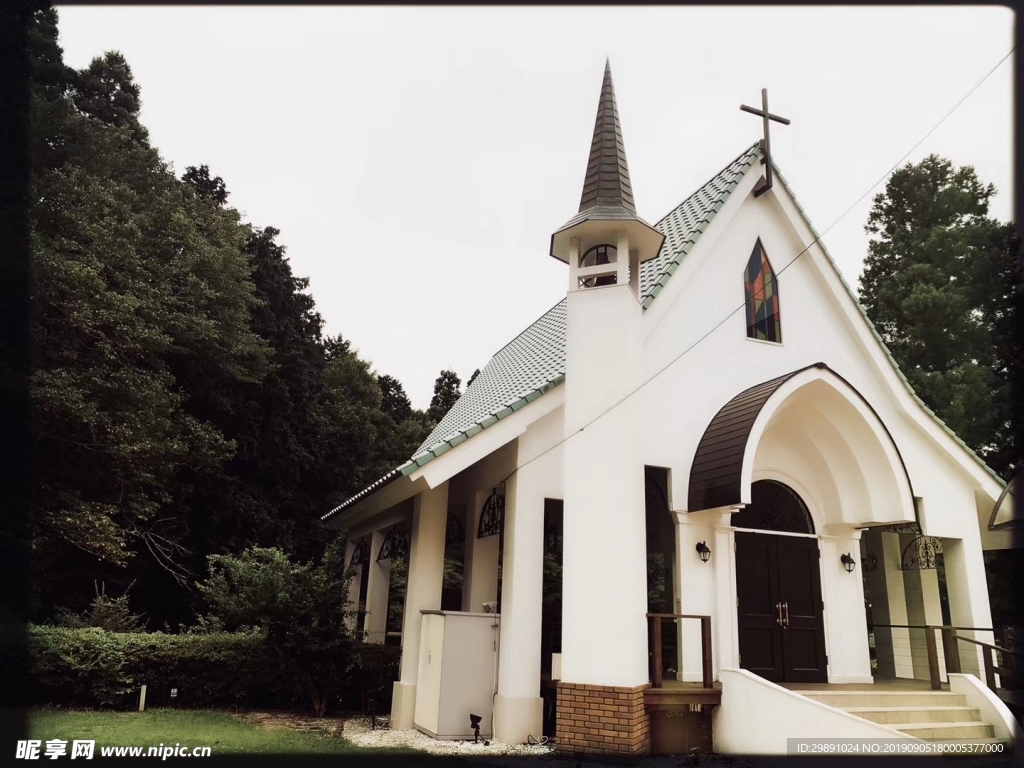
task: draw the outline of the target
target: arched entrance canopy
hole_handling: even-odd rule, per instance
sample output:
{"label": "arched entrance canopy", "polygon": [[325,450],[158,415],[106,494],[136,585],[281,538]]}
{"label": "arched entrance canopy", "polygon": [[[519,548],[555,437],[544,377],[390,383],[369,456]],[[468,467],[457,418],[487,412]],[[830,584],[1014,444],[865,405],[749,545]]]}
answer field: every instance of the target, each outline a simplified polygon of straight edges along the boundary
{"label": "arched entrance canopy", "polygon": [[799,432],[834,477],[833,488],[865,488],[856,499],[846,498],[848,509],[836,510],[844,522],[865,524],[916,519],[912,486],[903,459],[886,426],[865,398],[847,381],[821,362],[753,386],[735,396],[718,411],[704,432],[695,453],[690,472],[687,508],[690,512],[750,504],[755,455],[766,430],[784,425],[790,435]]}

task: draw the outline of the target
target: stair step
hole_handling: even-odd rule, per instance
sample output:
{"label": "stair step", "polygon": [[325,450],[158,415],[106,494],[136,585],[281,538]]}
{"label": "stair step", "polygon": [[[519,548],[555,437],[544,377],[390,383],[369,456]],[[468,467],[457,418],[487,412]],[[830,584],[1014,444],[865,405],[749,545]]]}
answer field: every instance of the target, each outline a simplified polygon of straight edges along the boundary
{"label": "stair step", "polygon": [[965,721],[963,722],[948,722],[944,723],[930,722],[898,723],[888,726],[907,734],[928,740],[946,739],[950,740],[967,739],[990,738],[994,736],[994,727],[987,723],[975,721]]}
{"label": "stair step", "polygon": [[946,723],[976,721],[981,722],[980,709],[963,706],[939,706],[929,707],[925,706],[897,707],[887,706],[883,707],[861,706],[841,708],[845,711],[872,722],[889,725],[904,723],[921,722]]}
{"label": "stair step", "polygon": [[805,690],[796,693],[829,706],[842,708],[855,707],[877,708],[882,707],[935,707],[942,708],[967,706],[965,695],[947,692],[933,691],[852,691]]}

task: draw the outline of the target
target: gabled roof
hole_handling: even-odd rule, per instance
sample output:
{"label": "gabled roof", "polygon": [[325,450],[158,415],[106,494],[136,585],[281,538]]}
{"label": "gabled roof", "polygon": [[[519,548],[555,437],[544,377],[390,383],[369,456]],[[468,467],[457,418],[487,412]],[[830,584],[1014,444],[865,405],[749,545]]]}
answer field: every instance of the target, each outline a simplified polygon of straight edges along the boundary
{"label": "gabled roof", "polygon": [[[492,357],[474,381],[410,459],[366,489],[323,516],[324,520],[399,477],[408,475],[462,442],[521,408],[565,381],[566,303],[563,299]],[[654,226],[665,238],[658,257],[641,265],[640,290],[644,310],[650,306],[710,224],[748,169],[763,156],[759,141],[748,148]],[[1006,483],[918,397],[835,263],[777,165],[773,161],[773,173],[789,194],[820,248],[903,384],[916,402],[1003,487]]]}
{"label": "gabled roof", "polygon": [[[505,417],[562,383],[565,371],[566,304],[564,298],[493,356],[470,386],[408,461],[325,515],[326,519],[403,475],[408,475],[443,453]],[[644,309],[649,307],[683,259],[692,249],[749,167],[761,157],[759,142],[748,148],[659,222],[654,228],[666,236],[658,257],[641,265],[640,287]]]}

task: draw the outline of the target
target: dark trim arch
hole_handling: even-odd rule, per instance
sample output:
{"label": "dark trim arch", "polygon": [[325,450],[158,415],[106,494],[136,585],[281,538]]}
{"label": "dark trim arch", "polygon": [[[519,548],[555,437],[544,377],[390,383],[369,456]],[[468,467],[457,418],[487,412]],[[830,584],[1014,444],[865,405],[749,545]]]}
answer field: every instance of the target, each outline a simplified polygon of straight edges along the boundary
{"label": "dark trim arch", "polygon": [[822,362],[818,362],[744,390],[723,406],[708,425],[699,443],[691,466],[688,494],[688,511],[693,512],[741,504],[741,479],[743,462],[751,430],[759,414],[770,397],[787,381],[797,375],[813,368],[825,370],[848,387],[864,404],[876,419],[896,452],[910,491],[911,507],[918,518],[912,482],[900,451],[886,425],[863,395],[845,379]]}

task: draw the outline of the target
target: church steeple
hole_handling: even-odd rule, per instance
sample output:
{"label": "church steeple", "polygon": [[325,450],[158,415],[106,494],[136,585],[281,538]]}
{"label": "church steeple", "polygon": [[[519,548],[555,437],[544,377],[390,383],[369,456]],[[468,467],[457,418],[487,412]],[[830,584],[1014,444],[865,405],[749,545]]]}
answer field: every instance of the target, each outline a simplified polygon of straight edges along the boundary
{"label": "church steeple", "polygon": [[591,146],[578,213],[552,235],[550,255],[570,264],[570,291],[628,283],[639,298],[639,264],[657,257],[665,237],[637,215],[613,84],[610,63],[606,61]]}
{"label": "church steeple", "polygon": [[616,102],[609,59],[606,64],[591,147],[579,211],[583,212],[595,206],[618,207],[635,216],[636,211]]}

